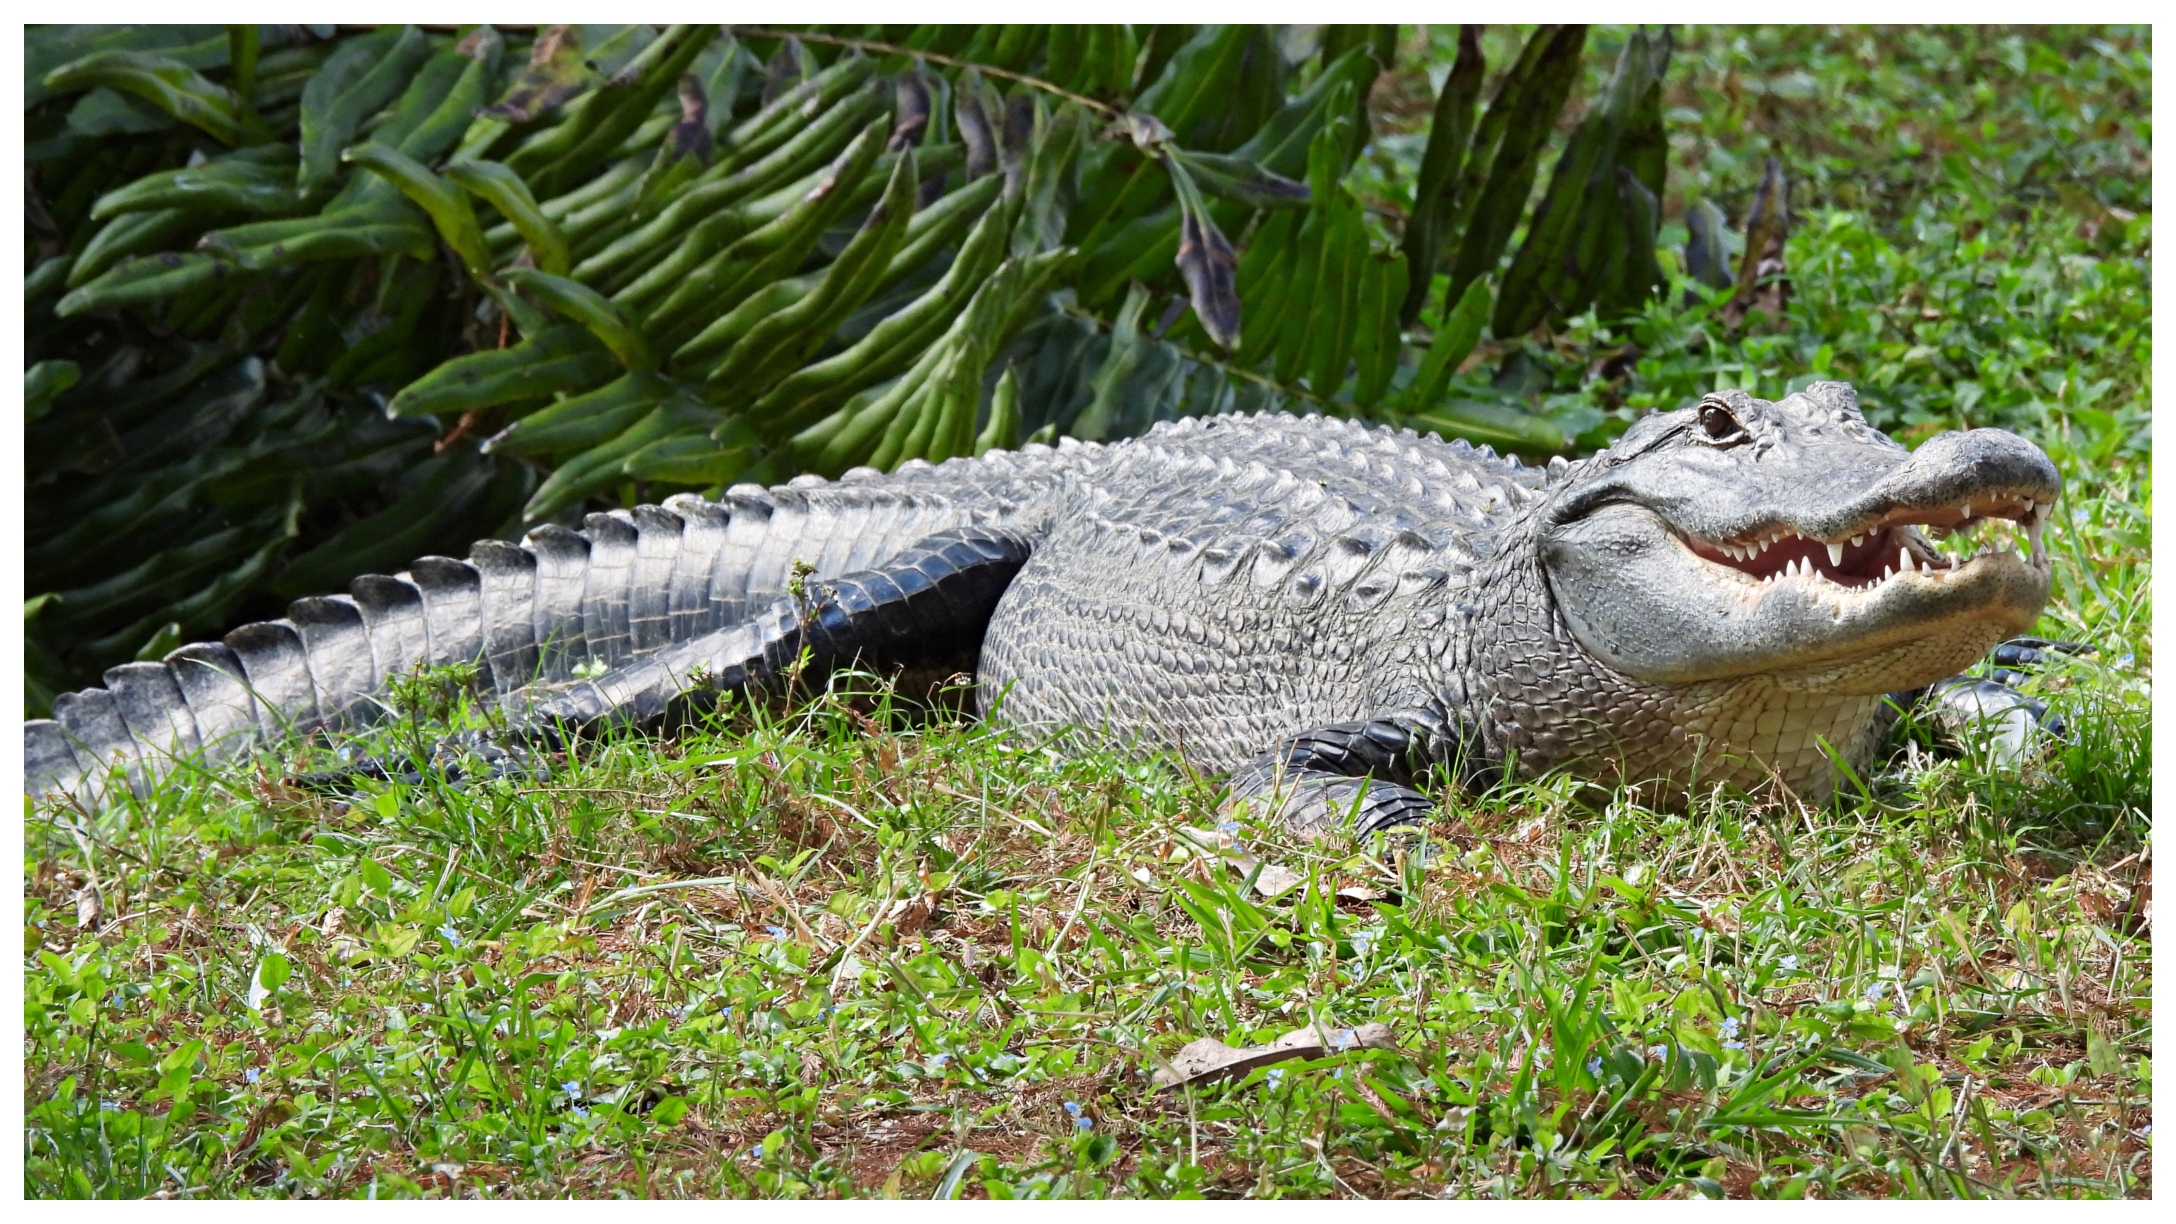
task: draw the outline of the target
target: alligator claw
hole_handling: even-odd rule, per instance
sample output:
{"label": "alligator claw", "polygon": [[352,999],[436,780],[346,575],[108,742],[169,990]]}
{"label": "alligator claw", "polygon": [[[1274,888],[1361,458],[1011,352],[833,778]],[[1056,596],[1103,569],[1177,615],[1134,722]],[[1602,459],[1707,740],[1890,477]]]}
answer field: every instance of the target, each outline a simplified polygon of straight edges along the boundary
{"label": "alligator claw", "polygon": [[2041,701],[2020,691],[2034,669],[2059,656],[2091,653],[2093,648],[2085,644],[2034,637],[2018,637],[2000,644],[1991,651],[1984,674],[1955,676],[1922,690],[1915,704],[1931,715],[1947,739],[1960,746],[1980,745],[1995,763],[2014,766],[2028,754],[2040,732],[2061,739],[2068,738],[2065,720]]}
{"label": "alligator claw", "polygon": [[1981,677],[1959,676],[1936,683],[1927,690],[1921,702],[1948,739],[1960,747],[1981,747],[1994,762],[2007,766],[2018,764],[2029,754],[2038,728],[2053,732],[2057,729],[2048,725],[2048,707],[2007,684]]}
{"label": "alligator claw", "polygon": [[2020,636],[1997,645],[1990,654],[1989,661],[1998,668],[2029,668],[2046,663],[2056,654],[2075,655],[2092,653],[2094,648],[2086,644],[2027,636]]}

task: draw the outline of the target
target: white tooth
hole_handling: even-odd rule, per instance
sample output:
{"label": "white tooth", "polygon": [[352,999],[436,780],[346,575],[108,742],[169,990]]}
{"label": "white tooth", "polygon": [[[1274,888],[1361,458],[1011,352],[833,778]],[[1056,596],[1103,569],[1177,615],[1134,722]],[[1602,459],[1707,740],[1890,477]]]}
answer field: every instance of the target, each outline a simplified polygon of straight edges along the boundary
{"label": "white tooth", "polygon": [[1968,502],[1962,504],[1961,508],[1962,518],[1968,521],[1971,517],[1971,504]]}
{"label": "white tooth", "polygon": [[1883,572],[1882,579],[1885,582],[1892,578],[1895,573],[1894,569],[1890,567],[1885,567]]}
{"label": "white tooth", "polygon": [[2030,515],[2034,508],[2035,504],[2032,500],[2026,499],[2023,503],[2022,514]]}
{"label": "white tooth", "polygon": [[1852,536],[1850,542],[1851,546],[1856,547],[1860,546],[1863,542],[1865,537],[1861,534]]}
{"label": "white tooth", "polygon": [[1906,573],[1914,572],[1916,568],[1911,554],[1907,548],[1900,550],[1899,570]]}
{"label": "white tooth", "polygon": [[1843,558],[1843,544],[1831,542],[1826,545],[1832,566],[1840,568]]}

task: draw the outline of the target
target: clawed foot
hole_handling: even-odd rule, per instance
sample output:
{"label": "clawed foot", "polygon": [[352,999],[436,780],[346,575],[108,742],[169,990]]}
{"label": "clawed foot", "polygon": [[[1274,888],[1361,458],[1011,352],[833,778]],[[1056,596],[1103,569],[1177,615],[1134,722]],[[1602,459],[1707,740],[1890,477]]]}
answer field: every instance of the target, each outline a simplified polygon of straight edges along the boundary
{"label": "clawed foot", "polygon": [[2083,644],[2021,636],[1997,646],[1991,653],[1984,674],[1955,676],[1930,686],[1919,699],[1919,706],[1932,716],[1946,738],[1960,746],[1980,745],[1993,761],[2012,766],[2026,757],[2040,732],[2065,739],[2067,729],[2061,717],[2040,701],[2019,690],[2032,671],[2057,656],[2089,653],[2092,648]]}
{"label": "clawed foot", "polygon": [[1428,823],[1436,804],[1424,794],[1407,786],[1369,779],[1311,777],[1277,786],[1248,787],[1236,784],[1225,805],[1227,813],[1233,805],[1248,803],[1269,818],[1304,836],[1319,838],[1342,828],[1363,839],[1376,832],[1417,831]]}

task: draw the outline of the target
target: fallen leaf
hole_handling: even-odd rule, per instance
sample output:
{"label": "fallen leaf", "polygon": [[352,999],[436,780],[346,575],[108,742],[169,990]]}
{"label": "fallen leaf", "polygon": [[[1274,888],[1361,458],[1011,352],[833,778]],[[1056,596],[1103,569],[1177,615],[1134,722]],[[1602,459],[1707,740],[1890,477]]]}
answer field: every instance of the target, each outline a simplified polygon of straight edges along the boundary
{"label": "fallen leaf", "polygon": [[1353,1027],[1305,1027],[1293,1030],[1264,1045],[1234,1048],[1214,1038],[1202,1038],[1187,1044],[1151,1077],[1159,1092],[1188,1084],[1204,1084],[1243,1076],[1257,1068],[1296,1058],[1316,1058],[1353,1049],[1391,1049],[1396,1047],[1388,1024],[1374,1022]]}
{"label": "fallen leaf", "polygon": [[1182,828],[1180,834],[1200,849],[1215,855],[1244,877],[1254,872],[1258,863],[1262,868],[1254,878],[1254,890],[1267,898],[1276,898],[1301,886],[1305,877],[1289,869],[1273,863],[1265,863],[1243,850],[1229,834],[1214,830]]}

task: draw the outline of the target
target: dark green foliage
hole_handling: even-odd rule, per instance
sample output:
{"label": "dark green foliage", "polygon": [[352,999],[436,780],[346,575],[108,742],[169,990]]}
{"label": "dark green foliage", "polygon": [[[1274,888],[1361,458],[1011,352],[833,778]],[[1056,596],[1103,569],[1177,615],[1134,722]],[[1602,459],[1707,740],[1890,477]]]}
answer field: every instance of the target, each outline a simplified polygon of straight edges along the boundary
{"label": "dark green foliage", "polygon": [[[1659,87],[1670,51],[1668,34],[1651,39],[1641,30],[1625,41],[1609,83],[1567,143],[1525,236],[1504,275],[1491,328],[1498,337],[1519,336],[1546,317],[1562,322],[1602,297],[1620,304],[1637,304],[1652,295],[1657,282],[1651,277],[1634,291],[1622,289],[1627,247],[1641,246],[1651,253],[1658,214],[1655,199],[1660,177]],[[1619,169],[1624,169],[1637,192],[1626,191]],[[1644,121],[1653,129],[1634,136],[1635,125]],[[1643,261],[1640,272],[1653,272],[1652,258]],[[1641,183],[1642,175],[1656,179],[1656,188]]]}

